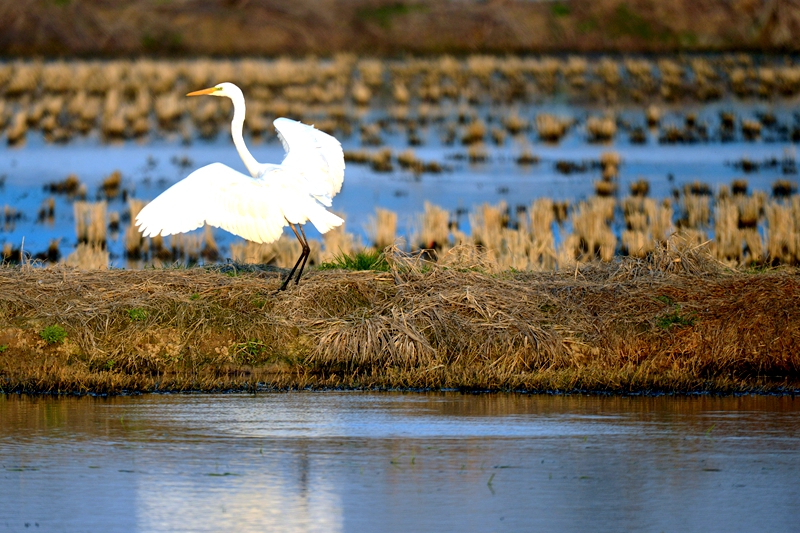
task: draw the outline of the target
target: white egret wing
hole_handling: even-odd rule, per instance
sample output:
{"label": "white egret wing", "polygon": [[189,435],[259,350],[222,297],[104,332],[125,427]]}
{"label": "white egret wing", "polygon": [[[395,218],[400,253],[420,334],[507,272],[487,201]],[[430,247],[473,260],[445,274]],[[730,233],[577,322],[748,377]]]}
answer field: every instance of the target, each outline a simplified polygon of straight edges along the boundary
{"label": "white egret wing", "polygon": [[332,197],[340,191],[343,184],[345,164],[341,145],[337,139],[311,126],[286,118],[276,118],[273,123],[283,146],[287,153],[282,163],[283,167],[291,170],[304,179],[308,187],[308,193],[320,201],[323,205],[330,206]]}
{"label": "white egret wing", "polygon": [[286,223],[281,206],[282,194],[270,194],[270,184],[247,176],[221,163],[214,163],[196,170],[184,179],[172,186],[143,208],[135,219],[144,236],[169,235],[190,231],[200,227],[205,223],[258,243],[270,243],[279,238]]}

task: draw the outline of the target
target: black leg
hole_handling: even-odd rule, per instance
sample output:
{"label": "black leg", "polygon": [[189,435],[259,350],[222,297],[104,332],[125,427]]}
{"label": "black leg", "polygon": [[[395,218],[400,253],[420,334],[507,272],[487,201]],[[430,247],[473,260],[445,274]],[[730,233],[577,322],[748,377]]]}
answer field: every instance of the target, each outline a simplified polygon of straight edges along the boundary
{"label": "black leg", "polygon": [[[304,259],[306,259],[310,250],[307,243],[300,236],[297,230],[293,224],[289,222],[289,225],[295,234],[298,240],[301,244],[303,248],[302,252],[296,263],[287,277],[279,289],[281,291],[286,289],[288,284],[292,278],[294,274],[301,262],[305,263]],[[299,274],[298,279],[299,281]]]}
{"label": "black leg", "polygon": [[307,239],[304,232],[303,226],[299,225],[300,232],[303,238],[303,251],[304,257],[295,281],[296,286],[299,282],[299,281],[304,269],[307,260],[310,254],[310,248],[308,244]]}

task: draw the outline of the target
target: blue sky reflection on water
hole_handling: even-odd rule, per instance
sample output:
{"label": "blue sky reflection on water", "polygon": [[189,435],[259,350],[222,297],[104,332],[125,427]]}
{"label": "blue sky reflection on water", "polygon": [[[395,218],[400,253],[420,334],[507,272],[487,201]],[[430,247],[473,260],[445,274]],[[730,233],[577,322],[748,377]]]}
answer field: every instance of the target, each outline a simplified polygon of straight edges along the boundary
{"label": "blue sky reflection on water", "polygon": [[[427,200],[454,213],[457,209],[468,210],[483,203],[506,202],[510,207],[527,206],[540,197],[574,202],[593,195],[593,183],[601,178],[599,170],[565,176],[554,169],[557,160],[579,161],[597,159],[601,153],[612,149],[622,155],[619,184],[620,194],[627,194],[630,183],[645,177],[651,183],[650,195],[658,199],[669,198],[673,190],[700,179],[716,188],[737,178],[747,178],[751,190],[769,191],[775,179],[787,178],[797,183],[796,175],[783,176],[780,168],[770,168],[746,175],[729,164],[745,157],[757,162],[796,156],[796,145],[776,138],[747,143],[740,139],[724,144],[713,138],[718,112],[732,107],[728,103],[695,108],[699,121],[709,123],[712,139],[708,143],[670,145],[660,144],[655,133],[650,131],[647,145],[632,145],[621,131],[611,144],[588,144],[581,124],[555,146],[536,141],[534,132],[527,132],[524,143],[509,137],[501,147],[488,145],[489,161],[475,165],[456,157],[466,155],[466,148],[457,143],[452,146],[441,145],[439,128],[433,124],[421,130],[427,144],[414,148],[416,156],[424,161],[437,161],[451,167],[449,172],[417,176],[398,168],[392,173],[377,173],[362,165],[348,163],[343,191],[334,199],[333,209],[345,217],[347,230],[369,242],[370,219],[378,206],[398,212],[398,235],[410,239],[419,227],[418,217]],[[49,194],[42,192],[43,184],[61,180],[73,172],[87,185],[91,200],[103,178],[118,169],[123,174],[123,185],[136,198],[151,199],[196,168],[217,161],[244,172],[225,125],[213,142],[197,140],[185,146],[177,135],[145,143],[103,144],[96,138],[78,139],[65,146],[48,145],[32,134],[23,148],[0,148],[0,176],[5,176],[5,186],[0,189],[0,204],[12,205],[25,214],[24,219],[0,232],[0,240],[18,247],[24,237],[28,251],[43,251],[52,239],[60,238],[64,256],[75,247],[73,208],[65,198],[56,198],[56,219],[53,226],[36,222],[36,212]],[[263,143],[248,142],[255,157],[262,162],[279,162],[284,155],[280,143],[273,139]],[[113,266],[125,266],[122,233],[110,237],[109,248]],[[397,153],[407,148],[404,135],[400,130],[382,136],[387,145]],[[538,165],[520,166],[514,162],[525,144],[542,160]],[[231,243],[241,240],[221,230],[214,231],[225,257]],[[357,134],[341,139],[346,150],[361,149]],[[753,115],[765,106],[735,105],[742,117]],[[781,123],[791,122],[791,108],[773,108]],[[633,124],[643,121],[642,113],[619,112]],[[665,114],[664,124],[680,124],[682,113]],[[469,217],[465,214],[457,218],[461,230],[469,233]],[[561,112],[567,116],[583,116],[584,110],[566,107]],[[111,202],[108,210],[124,212],[126,208],[120,199]]]}
{"label": "blue sky reflection on water", "polygon": [[438,531],[623,530],[792,531],[800,516],[796,503],[800,494],[800,404],[789,397],[674,398],[562,397],[504,395],[326,393],[292,393],[255,395],[156,395],[105,400],[8,397],[0,400],[0,490],[0,530],[24,531],[24,523],[39,523],[39,531],[107,530],[112,531],[366,531]]}

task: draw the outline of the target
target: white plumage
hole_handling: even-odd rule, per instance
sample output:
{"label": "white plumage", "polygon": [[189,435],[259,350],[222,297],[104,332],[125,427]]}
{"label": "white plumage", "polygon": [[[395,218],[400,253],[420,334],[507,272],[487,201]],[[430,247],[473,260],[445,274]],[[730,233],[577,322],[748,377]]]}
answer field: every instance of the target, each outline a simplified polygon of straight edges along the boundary
{"label": "white plumage", "polygon": [[231,131],[235,145],[252,178],[221,163],[213,163],[198,169],[165,191],[142,209],[136,218],[136,224],[145,237],[169,235],[191,231],[205,224],[220,228],[254,242],[267,243],[277,240],[289,224],[303,247],[303,253],[281,288],[284,289],[302,259],[303,264],[297,277],[298,282],[308,255],[308,245],[301,227],[302,239],[294,225],[310,221],[322,234],[342,224],[343,220],[325,208],[331,206],[333,196],[341,190],[345,165],[341,145],[335,138],[308,125],[285,118],[278,118],[273,122],[286,152],[284,160],[279,164],[263,164],[256,161],[244,144],[242,133],[245,111],[244,97],[238,87],[227,82],[214,87],[194,92],[188,96],[207,94],[232,98],[234,109]]}

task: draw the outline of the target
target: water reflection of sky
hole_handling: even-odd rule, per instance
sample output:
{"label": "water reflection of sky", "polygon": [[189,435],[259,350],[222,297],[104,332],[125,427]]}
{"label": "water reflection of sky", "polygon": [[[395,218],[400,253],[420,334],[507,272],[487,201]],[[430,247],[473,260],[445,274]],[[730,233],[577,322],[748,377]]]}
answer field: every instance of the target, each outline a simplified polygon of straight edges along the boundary
{"label": "water reflection of sky", "polygon": [[[784,176],[777,167],[746,175],[729,164],[744,157],[757,161],[795,155],[795,145],[783,136],[765,130],[762,141],[744,142],[738,132],[734,142],[723,143],[714,138],[721,110],[736,109],[739,117],[754,117],[760,111],[772,110],[786,129],[795,121],[790,107],[770,107],[765,105],[725,103],[692,107],[699,123],[708,123],[711,142],[686,145],[659,145],[656,132],[650,132],[647,145],[632,145],[626,132],[619,130],[612,144],[587,144],[583,122],[587,115],[605,112],[553,105],[520,110],[529,121],[541,109],[580,119],[579,124],[557,145],[542,144],[531,130],[518,139],[509,137],[502,146],[487,145],[489,161],[475,165],[456,157],[466,155],[466,148],[459,144],[444,146],[440,142],[441,127],[433,123],[420,130],[427,144],[413,149],[417,157],[425,161],[437,161],[451,167],[449,172],[416,176],[399,168],[390,173],[377,173],[362,165],[348,164],[343,190],[334,200],[333,209],[345,216],[347,229],[368,241],[368,227],[377,206],[398,212],[398,235],[409,238],[419,226],[418,216],[427,200],[453,212],[486,203],[495,204],[503,201],[512,207],[527,206],[540,197],[576,201],[593,195],[594,182],[600,179],[600,170],[566,176],[555,171],[556,160],[596,160],[603,151],[617,150],[623,159],[619,181],[621,194],[627,194],[630,183],[642,178],[649,179],[653,198],[667,198],[684,184],[699,180],[716,187],[745,176],[752,190],[769,191],[774,180],[785,177],[797,181],[796,175]],[[244,168],[224,127],[214,142],[197,141],[185,146],[178,137],[159,139],[149,143],[102,144],[95,138],[79,139],[65,146],[49,145],[32,134],[23,148],[1,148],[0,176],[5,176],[5,186],[0,189],[0,204],[12,205],[24,213],[26,218],[0,233],[0,240],[18,246],[24,236],[27,249],[34,252],[45,250],[51,239],[62,237],[62,251],[68,253],[74,246],[72,207],[64,198],[57,199],[55,225],[36,224],[36,213],[45,197],[42,184],[62,180],[72,172],[88,185],[90,199],[103,179],[116,169],[122,172],[125,187],[137,198],[151,199],[195,168],[218,161],[244,172]],[[279,162],[283,156],[282,146],[274,140],[264,143],[249,143],[254,156],[262,162]],[[399,128],[381,137],[396,153],[407,149],[405,132]],[[525,144],[542,160],[538,165],[520,166],[514,162]],[[644,112],[621,109],[617,115],[634,126],[644,124]],[[114,266],[124,266],[121,236],[109,243]],[[662,124],[681,125],[687,109],[666,112]],[[225,255],[229,244],[240,240],[220,230],[215,233]],[[345,150],[361,149],[358,134],[342,139]],[[469,219],[465,214],[459,218],[460,228],[469,233]],[[122,201],[112,201],[108,211],[125,211]],[[185,158],[187,166],[177,164]]]}
{"label": "water reflection of sky", "polygon": [[106,400],[19,398],[0,399],[0,530],[22,531],[38,522],[40,531],[430,531],[631,530],[792,531],[800,516],[796,503],[800,492],[800,406],[790,398],[622,398],[436,394],[294,393],[286,394],[203,396],[170,395]]}

